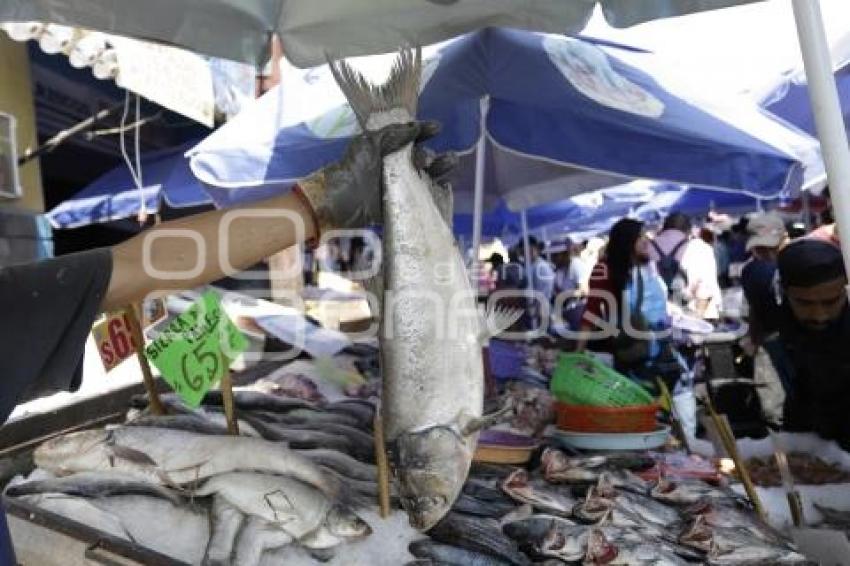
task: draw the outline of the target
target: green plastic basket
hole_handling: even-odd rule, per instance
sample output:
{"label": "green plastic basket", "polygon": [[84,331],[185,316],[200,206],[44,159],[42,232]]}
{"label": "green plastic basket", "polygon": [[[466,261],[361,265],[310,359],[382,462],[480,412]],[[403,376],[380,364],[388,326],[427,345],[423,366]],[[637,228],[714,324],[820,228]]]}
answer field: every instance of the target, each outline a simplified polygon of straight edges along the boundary
{"label": "green plastic basket", "polygon": [[655,402],[652,396],[641,386],[592,357],[581,353],[565,353],[560,355],[558,364],[550,384],[550,389],[554,397],[562,403],[608,407],[619,407],[650,404]]}

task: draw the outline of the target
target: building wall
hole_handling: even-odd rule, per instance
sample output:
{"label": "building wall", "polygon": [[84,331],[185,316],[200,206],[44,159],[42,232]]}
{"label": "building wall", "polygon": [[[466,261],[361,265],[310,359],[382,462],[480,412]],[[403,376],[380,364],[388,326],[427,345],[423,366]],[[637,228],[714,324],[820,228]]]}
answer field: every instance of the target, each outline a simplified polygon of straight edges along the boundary
{"label": "building wall", "polygon": [[[4,33],[0,32],[0,111],[15,116],[17,121],[18,155],[23,155],[28,148],[35,149],[38,145],[36,131],[35,114],[29,61],[26,44],[12,41]],[[20,171],[20,180],[23,196],[18,199],[0,198],[0,207],[12,207],[38,213],[44,212],[44,204],[40,168],[38,159],[34,159],[23,166]]]}

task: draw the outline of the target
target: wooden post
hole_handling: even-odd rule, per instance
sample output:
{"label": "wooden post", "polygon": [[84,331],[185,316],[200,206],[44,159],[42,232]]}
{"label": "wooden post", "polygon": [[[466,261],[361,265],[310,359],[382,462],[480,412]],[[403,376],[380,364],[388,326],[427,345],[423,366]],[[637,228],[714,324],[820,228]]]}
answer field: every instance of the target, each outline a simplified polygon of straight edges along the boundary
{"label": "wooden post", "polygon": [[745,490],[757,514],[761,520],[766,521],[766,516],[758,494],[750,477],[749,472],[743,459],[737,449],[737,444],[728,421],[725,417],[717,414],[710,398],[706,398],[706,405],[717,430],[727,452],[732,459]]}
{"label": "wooden post", "polygon": [[388,517],[390,512],[389,479],[389,469],[385,446],[384,432],[381,418],[377,412],[376,413],[373,424],[374,434],[375,449],[378,477],[378,499],[380,514],[382,518]]}
{"label": "wooden post", "polygon": [[681,443],[687,454],[692,454],[692,452],[687,435],[681,422],[677,414],[672,396],[665,382],[660,378],[656,376],[656,383],[659,388],[663,402],[669,407],[669,413],[671,420],[672,429],[674,434]]}
{"label": "wooden post", "polygon": [[132,335],[138,361],[142,373],[144,385],[149,397],[149,407],[152,414],[157,415],[164,415],[165,411],[156,388],[155,381],[148,360],[144,353],[144,348],[145,342],[139,314],[136,306],[130,305],[124,309],[125,316],[129,324]]}
{"label": "wooden post", "polygon": [[239,428],[235,413],[235,406],[232,387],[232,382],[228,358],[222,352],[221,360],[224,365],[224,372],[221,381],[220,386],[222,393],[222,398],[227,424],[228,433],[234,435],[239,435]]}

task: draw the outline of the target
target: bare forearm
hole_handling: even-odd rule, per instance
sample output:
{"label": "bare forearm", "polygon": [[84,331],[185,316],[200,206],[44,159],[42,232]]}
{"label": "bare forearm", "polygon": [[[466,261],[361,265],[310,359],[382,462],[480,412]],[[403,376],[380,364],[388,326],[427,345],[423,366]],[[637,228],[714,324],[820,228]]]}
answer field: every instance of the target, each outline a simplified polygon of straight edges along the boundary
{"label": "bare forearm", "polygon": [[102,306],[104,310],[114,309],[139,301],[151,292],[187,289],[210,282],[244,269],[285,248],[316,237],[317,232],[312,213],[305,201],[294,194],[290,194],[231,209],[212,211],[161,224],[113,248],[113,269],[110,284]]}

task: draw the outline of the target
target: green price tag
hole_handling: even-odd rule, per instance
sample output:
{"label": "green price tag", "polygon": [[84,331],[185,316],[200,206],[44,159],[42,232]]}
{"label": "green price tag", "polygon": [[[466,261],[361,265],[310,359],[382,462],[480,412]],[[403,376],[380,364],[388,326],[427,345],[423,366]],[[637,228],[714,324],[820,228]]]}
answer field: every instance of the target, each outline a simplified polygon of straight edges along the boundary
{"label": "green price tag", "polygon": [[231,360],[248,347],[247,340],[223,311],[218,296],[213,292],[207,292],[189,309],[171,322],[145,349],[146,356],[159,370],[163,377],[188,406],[197,407],[206,393],[222,378]]}

